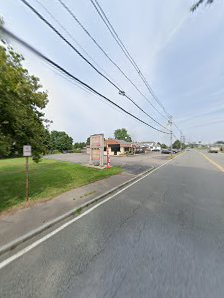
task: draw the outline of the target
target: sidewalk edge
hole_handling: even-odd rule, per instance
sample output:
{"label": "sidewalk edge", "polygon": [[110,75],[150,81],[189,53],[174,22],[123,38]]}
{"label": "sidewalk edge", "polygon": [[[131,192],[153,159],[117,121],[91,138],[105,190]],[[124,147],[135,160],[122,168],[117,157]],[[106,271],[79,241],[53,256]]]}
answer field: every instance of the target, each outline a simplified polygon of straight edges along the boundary
{"label": "sidewalk edge", "polygon": [[128,180],[117,186],[112,188],[104,193],[88,201],[73,209],[54,219],[37,228],[22,236],[12,241],[7,244],[0,247],[0,255],[1,255],[13,249],[22,243],[39,234],[47,229],[63,220],[72,215],[77,211],[81,209],[85,208],[100,200],[104,198],[110,194],[120,189],[143,176],[152,171],[155,167],[152,167],[147,170]]}

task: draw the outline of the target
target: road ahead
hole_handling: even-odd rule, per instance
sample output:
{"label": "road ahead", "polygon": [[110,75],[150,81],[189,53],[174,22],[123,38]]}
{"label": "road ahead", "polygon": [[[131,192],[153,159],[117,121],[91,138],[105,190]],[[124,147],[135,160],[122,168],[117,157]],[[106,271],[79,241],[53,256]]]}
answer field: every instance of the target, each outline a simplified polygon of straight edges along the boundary
{"label": "road ahead", "polygon": [[183,154],[92,211],[0,270],[0,297],[123,297],[167,297],[224,298],[224,174],[214,165],[198,152],[191,151]]}

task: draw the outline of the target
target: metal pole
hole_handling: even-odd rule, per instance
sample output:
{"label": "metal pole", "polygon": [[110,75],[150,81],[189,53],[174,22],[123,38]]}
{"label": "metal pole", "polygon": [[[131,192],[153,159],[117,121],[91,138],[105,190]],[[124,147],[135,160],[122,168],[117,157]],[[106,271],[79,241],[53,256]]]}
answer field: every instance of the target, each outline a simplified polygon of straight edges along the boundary
{"label": "metal pole", "polygon": [[170,123],[170,143],[171,155],[171,159],[173,157],[172,148],[173,137],[172,124],[172,116],[170,116],[169,125]]}
{"label": "metal pole", "polygon": [[29,201],[29,157],[26,157],[26,202],[28,205]]}

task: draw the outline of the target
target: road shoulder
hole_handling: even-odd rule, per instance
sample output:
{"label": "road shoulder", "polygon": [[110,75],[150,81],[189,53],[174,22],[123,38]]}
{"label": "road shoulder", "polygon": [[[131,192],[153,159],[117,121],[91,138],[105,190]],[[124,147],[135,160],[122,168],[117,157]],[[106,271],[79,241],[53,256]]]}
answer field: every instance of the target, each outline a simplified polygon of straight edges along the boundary
{"label": "road shoulder", "polygon": [[[77,188],[64,193],[58,196],[52,200],[39,203],[27,208],[21,209],[11,214],[3,215],[0,218],[0,254],[3,253],[46,229],[69,216],[84,207],[94,203],[109,194],[139,178],[143,173],[139,175],[133,175],[125,172],[120,174]],[[149,172],[152,168],[145,171]]]}

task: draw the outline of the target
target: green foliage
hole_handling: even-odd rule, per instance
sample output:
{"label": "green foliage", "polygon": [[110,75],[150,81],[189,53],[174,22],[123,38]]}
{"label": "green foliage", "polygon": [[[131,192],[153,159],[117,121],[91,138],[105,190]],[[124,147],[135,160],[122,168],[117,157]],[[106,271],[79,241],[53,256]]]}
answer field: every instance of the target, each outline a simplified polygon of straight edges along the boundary
{"label": "green foliage", "polygon": [[172,144],[173,149],[180,149],[181,148],[181,144],[180,140],[176,140],[173,144],[173,146]]}
{"label": "green foliage", "polygon": [[72,153],[81,153],[81,149],[74,149],[73,148]]}
{"label": "green foliage", "polygon": [[115,130],[114,135],[115,139],[122,140],[129,142],[132,142],[131,136],[130,136],[125,128],[121,128],[123,129],[119,129]]}
{"label": "green foliage", "polygon": [[61,152],[69,150],[72,150],[73,148],[72,143],[73,145],[73,139],[70,137],[69,137],[67,133],[63,131],[52,131],[50,134],[49,146],[49,150],[52,151],[57,150]]}
{"label": "green foliage", "polygon": [[[118,167],[113,167],[110,169],[98,170],[71,163],[48,160],[42,160],[42,162],[37,164],[31,161],[30,164],[30,198],[32,201],[37,200],[44,200],[52,198],[60,194],[73,188],[79,187],[110,176],[121,173],[122,169]],[[0,160],[0,212],[24,202],[25,198],[25,176],[24,172],[25,162],[25,158],[16,158],[10,159]]]}
{"label": "green foliage", "polygon": [[86,141],[86,145],[89,146],[90,144],[90,137],[88,137]]}
{"label": "green foliage", "polygon": [[46,146],[48,134],[44,124],[49,124],[48,120],[44,119],[44,114],[42,111],[46,106],[48,101],[46,92],[40,91],[42,87],[39,82],[38,78],[29,74],[27,70],[22,65],[23,57],[15,52],[10,46],[6,47],[0,46],[0,127],[0,157],[15,156],[20,156],[22,153],[22,146],[28,144],[32,146],[33,157],[37,162],[40,158],[41,154],[46,152],[47,148]]}
{"label": "green foliage", "polygon": [[161,148],[163,149],[167,149],[168,148],[166,144],[161,144]]}
{"label": "green foliage", "polygon": [[180,148],[185,149],[186,147],[186,146],[183,142],[182,144],[180,140],[177,140],[173,143],[172,148],[175,149],[182,149]]}
{"label": "green foliage", "polygon": [[194,12],[201,4],[205,2],[207,4],[211,4],[215,1],[213,0],[199,0],[191,7],[191,11]]}
{"label": "green foliage", "polygon": [[86,143],[84,142],[76,142],[75,144],[74,142],[73,148],[76,149],[83,149],[86,145]]}

